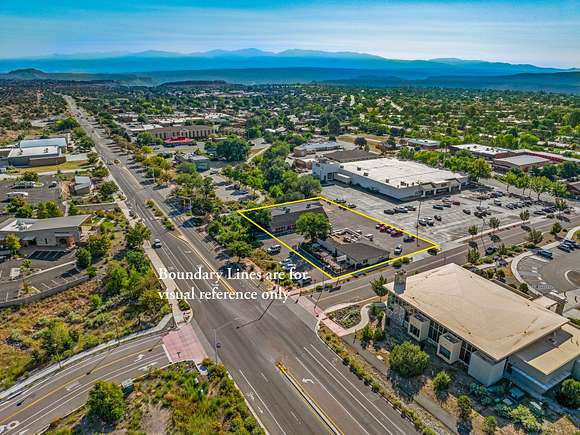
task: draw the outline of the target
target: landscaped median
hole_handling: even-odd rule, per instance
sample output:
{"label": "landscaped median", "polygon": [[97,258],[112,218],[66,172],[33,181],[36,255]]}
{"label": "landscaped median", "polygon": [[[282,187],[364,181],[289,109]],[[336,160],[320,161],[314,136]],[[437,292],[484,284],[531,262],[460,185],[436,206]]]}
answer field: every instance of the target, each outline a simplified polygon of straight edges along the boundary
{"label": "landscaped median", "polygon": [[106,382],[100,384],[91,391],[87,404],[60,420],[51,424],[47,434],[60,435],[76,433],[100,433],[114,431],[121,431],[129,433],[189,433],[194,434],[233,433],[259,435],[265,433],[248,408],[241,393],[236,387],[223,365],[206,360],[203,364],[207,367],[207,374],[200,374],[193,363],[185,362],[163,369],[153,370],[124,391],[118,385]]}
{"label": "landscaped median", "polygon": [[333,351],[342,358],[344,364],[349,366],[351,371],[367,385],[369,385],[373,392],[379,394],[404,416],[412,422],[420,433],[427,435],[434,435],[438,433],[426,424],[424,413],[416,409],[405,403],[386,387],[374,368],[369,365],[364,359],[353,350],[346,346],[341,339],[324,326],[321,326],[319,333],[320,336]]}

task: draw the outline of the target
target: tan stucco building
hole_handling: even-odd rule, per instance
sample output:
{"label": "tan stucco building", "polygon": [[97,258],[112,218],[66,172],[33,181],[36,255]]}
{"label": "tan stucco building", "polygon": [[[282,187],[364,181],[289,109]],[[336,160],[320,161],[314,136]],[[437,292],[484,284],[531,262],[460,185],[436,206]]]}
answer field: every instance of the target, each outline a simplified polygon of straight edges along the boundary
{"label": "tan stucco building", "polygon": [[389,295],[387,305],[389,314],[392,320],[406,327],[409,335],[419,342],[428,341],[437,346],[437,355],[449,364],[459,363],[466,366],[469,374],[486,386],[496,383],[503,378],[507,378],[532,395],[541,395],[569,377],[580,378],[580,330],[570,323],[567,318],[550,310],[543,304],[525,298],[456,264],[449,264],[408,278],[400,272],[393,283],[387,284]]}

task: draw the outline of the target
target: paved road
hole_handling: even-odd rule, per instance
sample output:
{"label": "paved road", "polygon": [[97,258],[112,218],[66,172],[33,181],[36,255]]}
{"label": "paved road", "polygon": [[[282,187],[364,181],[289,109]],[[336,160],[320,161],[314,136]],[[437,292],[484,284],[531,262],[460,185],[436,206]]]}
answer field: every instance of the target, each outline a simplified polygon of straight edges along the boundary
{"label": "paved road", "polygon": [[[283,362],[293,376],[301,382],[304,390],[344,433],[410,434],[415,432],[413,426],[376,395],[345,368],[336,356],[314,333],[314,321],[297,305],[268,300],[202,301],[197,298],[192,301],[195,321],[212,343],[214,334],[220,344],[218,355],[270,433],[325,433],[330,431],[310,406],[276,367],[276,363]],[[105,140],[80,116],[81,125],[87,129],[96,143],[99,152],[105,160],[119,159],[123,164],[110,166],[111,172],[123,191],[133,202],[135,211],[148,224],[154,237],[162,241],[163,246],[158,253],[163,262],[180,271],[197,270],[200,266],[206,271],[215,270],[223,264],[215,259],[216,253],[193,228],[182,228],[183,232],[167,232],[144,204],[150,197],[169,213],[170,211],[157,191],[149,186],[141,184],[124,164],[126,158],[114,153]],[[219,282],[217,286],[222,293],[231,290],[240,293],[257,289],[251,281]],[[183,291],[191,290],[197,295],[202,291],[210,291],[213,283],[203,280],[179,280],[178,284]]]}
{"label": "paved road", "polygon": [[535,255],[527,257],[521,259],[517,266],[518,271],[523,279],[532,287],[544,293],[554,290],[563,293],[576,290],[580,288],[580,282],[577,280],[580,275],[580,250],[575,250],[569,253],[563,251],[555,247],[550,249],[553,254],[553,259],[549,260],[539,256]]}
{"label": "paved road", "polygon": [[[384,276],[389,280],[393,280],[396,270],[390,266],[389,268],[340,284],[340,289],[331,291],[323,291],[322,294],[317,293],[308,295],[313,301],[318,301],[318,305],[322,308],[325,309],[335,305],[347,302],[363,301],[376,296],[370,287],[369,283],[380,275]],[[408,273],[417,273],[450,263],[464,264],[467,260],[468,245],[463,245],[441,253],[434,257],[429,257],[406,265],[404,268]],[[500,244],[503,243],[507,246],[525,241],[528,233],[519,226],[497,233],[501,238]],[[549,231],[553,223],[550,219],[533,226],[540,231]],[[570,228],[580,224],[580,215],[569,216],[570,222],[565,225]],[[481,240],[478,236],[477,241],[481,247]],[[490,244],[489,238],[485,242],[486,246]]]}
{"label": "paved road", "polygon": [[27,389],[17,396],[5,401],[0,404],[0,434],[9,433],[13,434],[32,433],[37,433],[52,421],[69,413],[86,402],[89,392],[95,381],[103,379],[120,383],[128,379],[133,379],[145,374],[150,367],[165,367],[169,361],[162,346],[161,335],[153,335],[132,341],[103,353],[99,353],[68,366],[54,375],[42,381]]}

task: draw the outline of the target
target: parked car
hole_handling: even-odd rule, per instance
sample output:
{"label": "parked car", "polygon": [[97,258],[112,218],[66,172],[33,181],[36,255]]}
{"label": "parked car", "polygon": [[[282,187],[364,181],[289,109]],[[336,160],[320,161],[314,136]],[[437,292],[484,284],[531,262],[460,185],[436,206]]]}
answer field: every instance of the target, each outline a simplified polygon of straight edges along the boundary
{"label": "parked car", "polygon": [[433,204],[433,209],[442,210],[444,210],[444,206],[440,204],[435,204],[434,206]]}
{"label": "parked car", "polygon": [[418,221],[419,224],[423,226],[426,226],[427,224],[427,220],[424,218],[420,218]]}
{"label": "parked car", "polygon": [[432,226],[434,225],[434,219],[430,217],[426,217],[427,225]]}
{"label": "parked car", "polygon": [[268,246],[267,253],[271,255],[280,253],[281,251],[281,245],[277,244],[269,247]]}
{"label": "parked car", "polygon": [[486,248],[485,253],[487,255],[491,255],[495,253],[497,249],[496,248],[495,246],[490,246]]}
{"label": "parked car", "polygon": [[403,207],[395,207],[395,209],[394,209],[396,213],[408,213],[408,212],[407,208]]}
{"label": "parked car", "polygon": [[558,245],[558,249],[559,249],[565,252],[570,253],[572,250],[572,248],[568,245],[564,243],[562,243]]}
{"label": "parked car", "polygon": [[564,239],[562,242],[562,244],[564,244],[572,249],[576,249],[577,248],[577,244],[571,240],[567,239]]}
{"label": "parked car", "polygon": [[553,253],[550,251],[544,249],[539,249],[536,253],[537,255],[550,259],[554,258],[553,257]]}
{"label": "parked car", "polygon": [[466,214],[470,215],[471,214],[471,210],[469,209],[463,209],[462,211]]}
{"label": "parked car", "polygon": [[394,250],[394,254],[396,255],[400,255],[402,253],[403,249],[401,245],[397,245]]}
{"label": "parked car", "polygon": [[454,205],[458,205],[456,206],[460,205],[460,201],[456,200],[452,201],[453,206]]}
{"label": "parked car", "polygon": [[415,238],[414,236],[409,234],[405,234],[404,238],[403,239],[404,242],[411,242],[415,240]]}
{"label": "parked car", "polygon": [[391,215],[395,214],[395,211],[392,209],[385,209],[384,212],[386,214]]}
{"label": "parked car", "polygon": [[415,211],[416,209],[416,207],[412,205],[406,205],[405,208],[409,211]]}
{"label": "parked car", "polygon": [[434,219],[438,221],[442,221],[442,217],[439,215],[434,215]]}

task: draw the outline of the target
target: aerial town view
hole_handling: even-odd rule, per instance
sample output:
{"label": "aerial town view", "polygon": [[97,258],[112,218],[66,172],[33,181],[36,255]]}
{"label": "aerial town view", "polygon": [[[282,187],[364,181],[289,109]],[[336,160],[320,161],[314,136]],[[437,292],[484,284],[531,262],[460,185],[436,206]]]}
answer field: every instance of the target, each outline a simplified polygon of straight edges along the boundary
{"label": "aerial town view", "polygon": [[207,2],[171,0],[52,2],[5,0],[0,9],[0,435],[43,434],[324,434],[347,435],[580,434],[580,1],[376,0]]}

